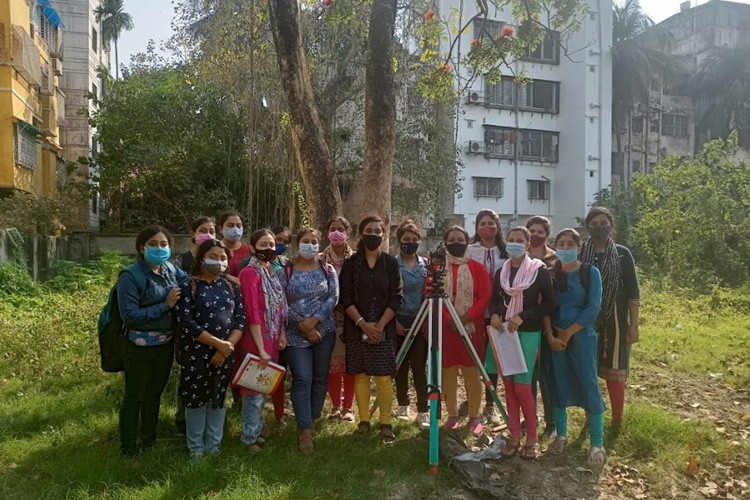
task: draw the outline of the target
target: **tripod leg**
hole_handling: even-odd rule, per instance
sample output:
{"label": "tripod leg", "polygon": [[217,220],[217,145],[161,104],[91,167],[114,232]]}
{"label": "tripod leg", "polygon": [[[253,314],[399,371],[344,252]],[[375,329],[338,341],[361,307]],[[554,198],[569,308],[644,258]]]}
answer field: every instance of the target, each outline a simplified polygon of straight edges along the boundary
{"label": "tripod leg", "polygon": [[438,472],[439,458],[439,435],[440,429],[439,425],[441,402],[441,374],[442,320],[442,298],[436,300],[430,299],[428,322],[429,331],[428,346],[429,357],[428,362],[428,376],[429,384],[428,393],[430,413],[429,456],[430,473],[436,478]]}
{"label": "tripod leg", "polygon": [[484,385],[488,388],[499,412],[507,425],[509,421],[505,408],[497,394],[496,388],[493,385],[472,343],[470,338],[461,322],[457,313],[452,303],[446,300],[445,305],[457,329],[475,364],[479,370]]}

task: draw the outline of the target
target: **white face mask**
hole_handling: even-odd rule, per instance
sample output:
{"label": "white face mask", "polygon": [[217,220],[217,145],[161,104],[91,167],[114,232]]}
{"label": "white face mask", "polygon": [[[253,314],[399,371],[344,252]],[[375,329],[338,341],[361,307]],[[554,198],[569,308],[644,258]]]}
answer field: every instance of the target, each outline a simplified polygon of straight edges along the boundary
{"label": "white face mask", "polygon": [[319,252],[319,245],[310,243],[301,243],[299,246],[298,254],[303,258],[307,259],[311,259],[315,257]]}

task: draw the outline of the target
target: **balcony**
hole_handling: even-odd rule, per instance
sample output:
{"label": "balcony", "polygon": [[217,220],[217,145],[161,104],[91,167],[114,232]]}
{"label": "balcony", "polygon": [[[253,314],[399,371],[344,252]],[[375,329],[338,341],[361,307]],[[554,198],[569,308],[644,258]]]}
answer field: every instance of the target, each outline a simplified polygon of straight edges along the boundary
{"label": "balcony", "polygon": [[64,93],[58,89],[56,89],[56,100],[57,118],[60,125],[64,124],[66,116],[65,115],[65,106],[66,98]]}
{"label": "balcony", "polygon": [[30,36],[21,26],[13,25],[11,41],[12,49],[12,65],[18,72],[30,85],[37,86],[41,86],[42,82],[42,72],[39,51]]}
{"label": "balcony", "polygon": [[54,75],[52,68],[50,65],[45,64],[41,66],[41,85],[39,91],[41,95],[51,96],[55,94]]}
{"label": "balcony", "polygon": [[56,137],[57,135],[58,120],[57,113],[57,105],[53,97],[43,97],[42,112],[42,124],[40,128],[45,137]]}

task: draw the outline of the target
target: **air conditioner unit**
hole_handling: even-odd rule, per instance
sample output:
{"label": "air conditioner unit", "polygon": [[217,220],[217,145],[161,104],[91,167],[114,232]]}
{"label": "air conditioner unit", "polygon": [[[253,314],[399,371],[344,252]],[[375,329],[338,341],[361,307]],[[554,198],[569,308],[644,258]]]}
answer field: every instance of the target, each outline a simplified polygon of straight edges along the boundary
{"label": "air conditioner unit", "polygon": [[470,102],[479,102],[480,100],[480,96],[478,92],[472,92],[469,94],[469,98]]}
{"label": "air conditioner unit", "polygon": [[483,143],[475,141],[469,141],[467,147],[467,152],[470,154],[479,154],[483,153],[484,149],[484,147]]}
{"label": "air conditioner unit", "polygon": [[58,58],[53,58],[52,61],[52,65],[54,73],[58,76],[63,76],[62,60]]}

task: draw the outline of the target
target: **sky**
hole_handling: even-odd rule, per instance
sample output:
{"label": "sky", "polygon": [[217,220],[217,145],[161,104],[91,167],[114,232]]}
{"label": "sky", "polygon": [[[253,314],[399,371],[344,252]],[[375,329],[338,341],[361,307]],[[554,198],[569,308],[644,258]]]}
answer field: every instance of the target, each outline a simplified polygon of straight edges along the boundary
{"label": "sky", "polygon": [[[131,55],[145,51],[148,41],[152,38],[156,43],[157,48],[172,35],[171,23],[174,13],[174,8],[171,0],[125,0],[125,8],[133,17],[135,26],[134,30],[123,34],[118,44],[121,64],[129,64]],[[684,0],[641,0],[641,5],[644,11],[657,23],[671,16],[679,11],[679,6]],[[690,0],[691,5],[702,4],[709,0]],[[733,0],[742,3],[750,4],[750,0]]]}

